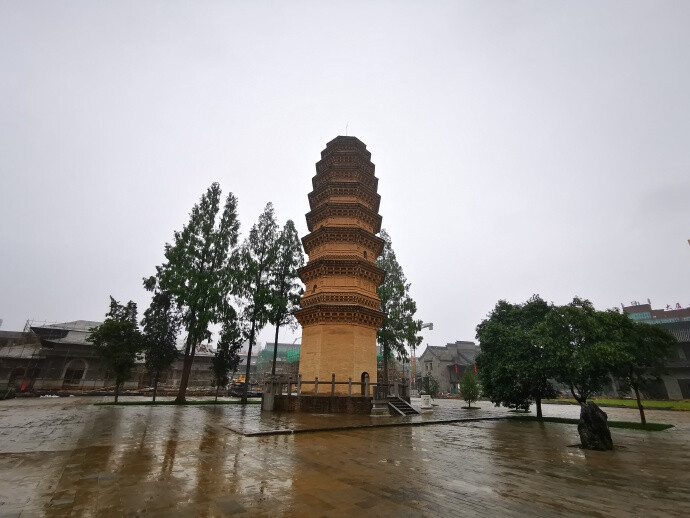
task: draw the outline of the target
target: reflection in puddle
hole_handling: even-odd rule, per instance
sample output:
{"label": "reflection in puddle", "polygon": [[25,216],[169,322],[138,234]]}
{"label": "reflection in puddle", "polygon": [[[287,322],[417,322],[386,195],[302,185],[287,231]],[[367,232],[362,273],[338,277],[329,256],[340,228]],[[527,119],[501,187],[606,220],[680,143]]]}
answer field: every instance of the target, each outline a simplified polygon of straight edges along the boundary
{"label": "reflection in puddle", "polygon": [[[256,409],[241,407],[95,407],[76,401],[58,416],[68,422],[72,414],[85,422],[67,443],[63,434],[55,443],[72,445],[64,452],[52,451],[46,435],[43,450],[0,455],[0,467],[23,475],[19,481],[5,477],[0,483],[0,496],[6,502],[30,515],[121,516],[131,514],[218,516],[235,514],[276,516],[365,515],[398,515],[521,514],[576,514],[595,511],[602,514],[678,514],[689,505],[690,483],[685,473],[690,460],[687,444],[688,425],[681,422],[674,431],[654,433],[620,430],[613,431],[618,448],[612,452],[593,452],[567,447],[577,440],[576,427],[551,423],[488,421],[478,423],[336,431],[324,433],[246,437],[227,430],[246,419],[244,426],[292,426],[296,418],[289,416],[260,417]],[[336,419],[309,414],[298,418],[305,426]],[[23,430],[28,445],[39,432],[32,433],[30,412]],[[19,449],[23,435],[6,444]],[[18,426],[14,415],[9,421]]]}

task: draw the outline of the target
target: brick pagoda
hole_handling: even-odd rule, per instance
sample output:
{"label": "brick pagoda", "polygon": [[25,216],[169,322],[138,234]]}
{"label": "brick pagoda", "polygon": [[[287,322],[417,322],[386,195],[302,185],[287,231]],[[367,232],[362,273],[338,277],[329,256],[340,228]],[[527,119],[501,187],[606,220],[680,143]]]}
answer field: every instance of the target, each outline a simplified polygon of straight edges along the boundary
{"label": "brick pagoda", "polygon": [[[299,371],[305,381],[318,377],[320,382],[330,383],[333,373],[337,381],[359,383],[367,377],[372,384],[377,379],[376,334],[383,320],[377,289],[385,274],[375,263],[383,248],[383,240],[375,235],[380,231],[382,217],[378,213],[380,197],[377,193],[378,180],[375,175],[370,153],[358,138],[347,136],[338,136],[327,145],[316,165],[316,175],[312,178],[313,190],[309,195],[310,212],[306,216],[309,233],[301,240],[310,260],[298,273],[305,285],[305,292],[301,300],[301,309],[295,314],[302,327],[302,336]],[[336,392],[347,393],[348,385],[337,385]]]}

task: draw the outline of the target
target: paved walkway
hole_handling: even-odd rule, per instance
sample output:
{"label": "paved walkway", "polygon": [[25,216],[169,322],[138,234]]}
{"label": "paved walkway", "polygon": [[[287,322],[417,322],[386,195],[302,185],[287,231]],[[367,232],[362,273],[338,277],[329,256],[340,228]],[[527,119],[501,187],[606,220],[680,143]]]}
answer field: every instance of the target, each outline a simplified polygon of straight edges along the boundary
{"label": "paved walkway", "polygon": [[[0,516],[331,516],[685,516],[690,506],[690,444],[690,413],[648,411],[649,421],[676,423],[676,427],[660,433],[613,429],[615,452],[589,452],[571,446],[579,441],[574,425],[497,420],[423,426],[364,429],[283,435],[245,436],[259,430],[300,428],[333,422],[337,416],[258,416],[258,407],[219,406],[159,407],[95,407],[93,398],[12,400],[0,403]],[[459,401],[441,401],[433,414],[463,416]],[[545,405],[545,415],[577,417],[577,406]],[[483,401],[471,417],[501,417],[509,414]],[[636,410],[606,409],[612,420],[637,420]]]}
{"label": "paved walkway", "polygon": [[468,409],[457,400],[437,400],[432,411],[421,411],[421,399],[412,399],[412,404],[421,414],[412,416],[396,416],[386,415],[382,416],[335,414],[319,414],[276,412],[261,412],[259,404],[244,407],[232,405],[223,407],[229,418],[227,428],[237,433],[248,436],[276,435],[320,431],[376,428],[383,427],[414,426],[432,424],[445,424],[483,419],[503,419],[509,415],[504,409],[496,408],[488,404],[481,405],[481,407]]}

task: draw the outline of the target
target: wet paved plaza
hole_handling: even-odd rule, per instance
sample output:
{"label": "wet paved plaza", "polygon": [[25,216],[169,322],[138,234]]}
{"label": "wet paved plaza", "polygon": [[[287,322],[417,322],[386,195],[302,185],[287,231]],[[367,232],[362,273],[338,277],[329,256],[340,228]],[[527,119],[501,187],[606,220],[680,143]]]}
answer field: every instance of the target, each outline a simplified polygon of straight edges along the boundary
{"label": "wet paved plaza", "polygon": [[[579,442],[575,425],[502,420],[469,421],[413,426],[335,430],[290,434],[286,432],[372,424],[369,416],[262,415],[257,405],[126,407],[93,406],[101,398],[17,399],[0,403],[0,516],[358,516],[688,516],[690,507],[690,413],[648,411],[649,421],[674,423],[677,427],[661,432],[611,429],[617,449],[613,452],[590,452],[571,446]],[[461,410],[459,401],[440,401],[433,413],[413,419],[417,421],[506,417],[511,414],[482,401],[480,410]],[[545,405],[545,415],[577,417],[577,406]],[[638,420],[635,410],[606,409],[611,420]],[[373,423],[399,423],[401,418],[379,418]],[[284,434],[267,435],[273,430]]]}

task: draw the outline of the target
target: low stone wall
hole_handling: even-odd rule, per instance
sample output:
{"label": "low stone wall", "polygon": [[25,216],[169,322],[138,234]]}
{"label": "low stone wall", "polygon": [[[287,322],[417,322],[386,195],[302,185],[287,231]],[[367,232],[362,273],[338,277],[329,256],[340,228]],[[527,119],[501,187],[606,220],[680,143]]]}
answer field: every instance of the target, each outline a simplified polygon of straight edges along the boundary
{"label": "low stone wall", "polygon": [[372,397],[355,396],[353,397],[333,396],[293,395],[274,395],[274,411],[320,413],[338,413],[361,414],[370,414],[372,406]]}

